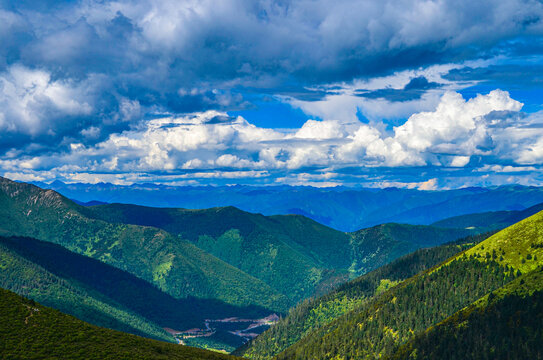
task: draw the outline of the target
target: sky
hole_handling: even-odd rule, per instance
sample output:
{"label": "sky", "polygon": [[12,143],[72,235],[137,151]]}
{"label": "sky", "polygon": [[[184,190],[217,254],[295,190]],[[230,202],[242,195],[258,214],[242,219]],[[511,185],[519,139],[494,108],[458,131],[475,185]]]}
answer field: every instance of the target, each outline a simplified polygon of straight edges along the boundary
{"label": "sky", "polygon": [[149,182],[177,185],[286,185],[388,187],[393,186],[426,190],[510,184],[541,185],[543,180],[543,9],[542,1],[404,0],[220,0],[152,0],[0,1],[0,175],[22,181],[107,182],[125,184]]}

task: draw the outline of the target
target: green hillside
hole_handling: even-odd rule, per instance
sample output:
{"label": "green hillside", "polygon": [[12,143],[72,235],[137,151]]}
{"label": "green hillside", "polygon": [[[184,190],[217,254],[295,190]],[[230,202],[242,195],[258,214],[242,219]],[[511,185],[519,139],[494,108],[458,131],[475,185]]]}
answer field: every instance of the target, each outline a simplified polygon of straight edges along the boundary
{"label": "green hillside", "polygon": [[74,203],[53,191],[46,190],[27,184],[13,182],[0,177],[0,235],[14,235],[31,237],[59,244],[74,252],[94,258],[129,272],[156,285],[162,290],[175,297],[181,298],[189,296],[216,299],[238,306],[256,305],[272,309],[283,310],[288,306],[288,299],[261,281],[226,263],[189,242],[159,229],[150,227],[112,223],[90,218],[84,215],[85,208]]}
{"label": "green hillside", "polygon": [[91,325],[73,317],[26,299],[7,290],[0,289],[0,347],[0,358],[5,359],[98,359],[228,359],[234,359],[230,356],[174,344],[165,343]]}
{"label": "green hillside", "polygon": [[313,294],[318,285],[345,279],[345,269],[349,268],[351,259],[350,237],[345,233],[334,230],[302,216],[278,216],[268,217],[258,214],[253,214],[231,207],[196,210],[157,208],[120,204],[112,204],[84,208],[85,214],[89,217],[113,222],[157,227],[188,240],[200,248],[214,255],[233,266],[263,281],[277,291],[289,297],[292,304]]}
{"label": "green hillside", "polygon": [[276,357],[278,359],[318,359],[379,358],[393,355],[397,348],[422,333],[488,294],[505,286],[514,279],[531,271],[538,269],[541,264],[543,243],[542,229],[543,213],[539,213],[488,238],[472,248],[453,257],[442,264],[421,273],[379,294],[328,324],[310,333]]}
{"label": "green hillside", "polygon": [[401,256],[423,247],[436,246],[476,232],[468,229],[443,229],[435,227],[397,224],[385,224],[347,234],[331,229],[305,217],[296,215],[278,216],[266,216],[248,213],[232,207],[197,210],[154,208],[122,204],[109,204],[84,208],[85,214],[89,217],[121,223],[158,227],[189,240],[200,248],[266,283],[276,290],[289,296],[294,303],[313,295],[321,293],[348,278],[347,269],[351,275],[360,275],[384,265]]}
{"label": "green hillside", "polygon": [[455,243],[446,244],[432,248],[420,249],[341,286],[337,289],[321,297],[307,300],[290,310],[289,314],[270,329],[235,352],[235,354],[253,359],[269,359],[295,343],[309,333],[329,323],[358,306],[369,299],[406,279],[434,266],[480,241],[485,239],[489,235],[480,235],[463,239]]}
{"label": "green hillside", "polygon": [[417,336],[401,347],[388,359],[393,360],[413,359],[441,359],[445,360],[462,359],[508,359],[512,360],[535,359],[543,359],[543,267],[524,275],[501,288],[485,296],[478,301]]}
{"label": "green hillside", "polygon": [[473,257],[486,260],[491,259],[505,265],[510,266],[525,273],[535,269],[543,262],[543,211],[509,227],[492,236],[491,238],[466,252],[466,256]]}

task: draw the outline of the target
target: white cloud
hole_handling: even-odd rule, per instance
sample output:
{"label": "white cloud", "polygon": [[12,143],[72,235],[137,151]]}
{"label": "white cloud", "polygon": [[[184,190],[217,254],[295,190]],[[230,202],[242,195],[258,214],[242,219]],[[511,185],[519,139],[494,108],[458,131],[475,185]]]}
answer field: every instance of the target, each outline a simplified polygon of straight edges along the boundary
{"label": "white cloud", "polygon": [[310,139],[335,139],[340,138],[345,136],[345,132],[343,126],[337,121],[325,121],[307,120],[303,125],[295,134],[295,138]]}
{"label": "white cloud", "polygon": [[92,107],[87,100],[84,88],[70,82],[53,80],[48,72],[40,70],[34,70],[20,66],[12,66],[5,72],[0,74],[0,130],[9,133],[20,133],[33,136],[40,135],[44,133],[54,134],[58,127],[63,127],[62,119],[68,116],[87,115],[91,113]]}
{"label": "white cloud", "polygon": [[471,157],[469,156],[454,156],[450,164],[450,166],[455,167],[462,167],[466,166],[469,162]]}
{"label": "white cloud", "polygon": [[543,138],[540,138],[532,144],[527,144],[519,153],[516,159],[519,164],[527,165],[534,164],[539,164],[543,162]]}
{"label": "white cloud", "polygon": [[407,148],[420,152],[427,151],[430,147],[454,143],[455,147],[460,144],[459,150],[463,153],[478,153],[477,147],[484,140],[489,122],[482,117],[494,111],[520,111],[522,104],[510,98],[508,93],[500,90],[495,90],[486,95],[479,95],[472,99],[465,101],[460,94],[449,92],[443,96],[436,110],[432,112],[424,112],[412,115],[405,124],[396,128],[394,139]]}
{"label": "white cloud", "polygon": [[[116,181],[128,182],[130,178],[142,179],[143,174],[151,172],[174,179],[192,180],[201,179],[240,178],[244,173],[248,176],[267,177],[271,173],[305,173],[307,168],[318,169],[330,174],[341,168],[360,168],[425,166],[455,168],[461,168],[469,164],[474,156],[486,158],[480,166],[501,166],[501,162],[516,162],[516,165],[543,163],[543,133],[532,128],[539,118],[531,116],[519,122],[522,104],[512,99],[507,92],[497,90],[465,100],[458,93],[446,93],[433,111],[413,114],[403,125],[394,128],[392,132],[383,132],[371,125],[358,122],[345,123],[334,120],[309,120],[296,132],[260,128],[240,117],[232,118],[221,112],[211,111],[179,117],[162,118],[149,121],[139,127],[116,134],[95,145],[73,144],[67,153],[31,157],[17,157],[15,153],[12,159],[4,159],[0,164],[5,171],[26,175],[47,171],[63,178],[92,180],[109,179],[119,176]],[[335,183],[342,180],[327,178],[308,178],[305,174],[303,178],[291,177],[289,181],[304,181]],[[433,181],[405,183],[406,187],[412,186],[423,189],[434,189],[437,183]],[[483,171],[513,171],[511,167],[488,168]]]}

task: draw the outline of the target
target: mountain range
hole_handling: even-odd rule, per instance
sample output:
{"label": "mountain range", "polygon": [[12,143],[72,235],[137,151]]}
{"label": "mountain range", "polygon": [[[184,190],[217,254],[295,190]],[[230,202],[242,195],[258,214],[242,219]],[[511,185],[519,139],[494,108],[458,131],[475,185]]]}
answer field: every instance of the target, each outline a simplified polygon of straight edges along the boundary
{"label": "mountain range", "polygon": [[[261,318],[274,313],[285,313],[291,306],[308,297],[323,294],[349,279],[378,267],[397,257],[422,247],[440,244],[474,232],[468,229],[442,229],[437,227],[387,224],[351,233],[340,232],[300,215],[266,216],[248,213],[232,207],[191,210],[171,208],[154,208],[123,204],[82,206],[53,191],[1,178],[0,183],[0,230],[3,259],[6,269],[1,278],[3,287],[98,325],[158,339],[173,341],[172,335],[164,332],[164,328],[182,331],[192,328],[205,328],[205,320],[238,317]],[[205,345],[230,350],[242,344],[243,338],[223,334],[219,340],[210,335]],[[120,281],[124,285],[119,292],[112,292]],[[89,278],[87,274],[101,274]],[[62,267],[58,264],[73,264]]]}
{"label": "mountain range", "polygon": [[[508,349],[506,325],[491,327],[494,315],[523,325],[513,336],[526,338],[529,345],[515,348],[515,354],[539,357],[536,343],[542,327],[533,319],[541,305],[543,244],[538,232],[543,221],[542,204],[516,210],[489,211],[455,216],[427,225],[385,223],[351,232],[338,231],[299,214],[265,216],[244,211],[232,206],[195,210],[112,203],[79,204],[54,191],[0,177],[0,281],[2,304],[19,310],[2,315],[14,324],[0,326],[8,340],[0,352],[20,359],[24,346],[16,343],[17,336],[27,336],[38,344],[27,347],[39,359],[41,342],[50,342],[42,348],[54,354],[65,341],[67,350],[130,358],[126,343],[141,350],[144,357],[205,358],[211,354],[164,343],[173,342],[229,352],[248,358],[265,359],[432,358],[454,346],[462,348],[449,357],[479,358],[482,348],[499,357]],[[72,330],[98,340],[105,336],[113,339],[101,353],[91,342],[70,335]],[[31,326],[48,328],[42,335],[32,334],[27,325],[34,316],[41,321]],[[485,340],[472,336],[482,330],[495,334]],[[482,201],[488,197],[488,192],[480,192]],[[520,188],[521,199],[529,188]],[[174,350],[176,346],[189,352]]]}
{"label": "mountain range", "polygon": [[523,210],[543,202],[543,188],[514,185],[484,188],[472,187],[449,190],[422,191],[414,189],[391,188],[379,189],[339,187],[321,188],[302,186],[214,186],[193,187],[152,184],[117,185],[107,183],[90,184],[78,183],[68,184],[58,181],[51,183],[34,183],[42,188],[55,190],[67,197],[83,203],[96,204],[97,202],[134,204],[155,207],[167,207],[197,209],[230,206],[234,206],[245,211],[267,215],[293,214],[304,215],[324,225],[343,231],[353,231],[390,222],[420,225],[429,225],[437,221],[456,216],[475,213],[499,211]]}

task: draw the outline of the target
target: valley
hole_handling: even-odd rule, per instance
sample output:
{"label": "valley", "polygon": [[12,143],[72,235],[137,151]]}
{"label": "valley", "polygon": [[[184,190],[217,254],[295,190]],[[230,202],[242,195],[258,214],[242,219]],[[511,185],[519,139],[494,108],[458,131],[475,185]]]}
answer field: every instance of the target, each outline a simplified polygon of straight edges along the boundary
{"label": "valley", "polygon": [[0,287],[7,289],[95,325],[187,347],[195,347],[255,359],[331,359],[338,356],[391,357],[403,346],[426,347],[415,335],[441,322],[490,293],[506,287],[516,279],[537,270],[541,258],[539,240],[540,204],[523,210],[468,214],[441,220],[433,225],[416,225],[387,223],[349,233],[338,231],[299,215],[264,216],[245,212],[233,207],[196,210],[172,208],[156,208],[124,204],[101,204],[81,206],[56,193],[26,184],[0,179],[0,214]]}
{"label": "valley", "polygon": [[[269,316],[258,319],[250,319],[234,317],[222,319],[204,319],[204,328],[194,328],[182,331],[166,328],[164,329],[174,337],[179,344],[211,349],[222,352],[229,353],[243,345],[248,341],[255,338],[262,333],[278,322],[279,318],[276,314],[270,314]],[[216,339],[223,339],[223,344],[214,339]]]}
{"label": "valley", "polygon": [[68,198],[91,204],[110,203],[132,204],[151,207],[196,209],[233,206],[244,211],[266,215],[297,214],[310,218],[322,224],[342,231],[351,232],[390,222],[420,225],[430,225],[443,219],[470,214],[502,211],[502,216],[509,212],[513,213],[543,203],[543,191],[540,187],[509,185],[494,187],[467,187],[458,189],[426,192],[392,187],[381,189],[344,187],[340,186],[320,188],[305,186],[267,186],[263,187],[246,185],[205,187],[152,184],[117,185],[109,183],[88,184],[55,182],[51,183],[34,182],[39,187],[55,190]]}
{"label": "valley", "polygon": [[543,360],[543,0],[0,0],[0,360]]}

